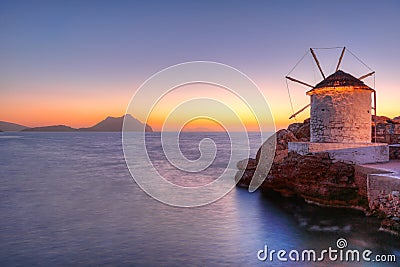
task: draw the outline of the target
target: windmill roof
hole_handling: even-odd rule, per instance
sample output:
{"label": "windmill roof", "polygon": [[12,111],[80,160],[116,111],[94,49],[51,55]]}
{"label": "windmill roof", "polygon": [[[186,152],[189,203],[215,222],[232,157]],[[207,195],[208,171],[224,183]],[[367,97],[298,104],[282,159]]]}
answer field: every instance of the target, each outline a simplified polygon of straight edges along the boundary
{"label": "windmill roof", "polygon": [[334,73],[316,85],[315,87],[306,93],[312,93],[312,92],[321,88],[333,87],[352,86],[357,87],[357,89],[373,90],[363,82],[362,81],[347,73],[340,70],[339,70]]}

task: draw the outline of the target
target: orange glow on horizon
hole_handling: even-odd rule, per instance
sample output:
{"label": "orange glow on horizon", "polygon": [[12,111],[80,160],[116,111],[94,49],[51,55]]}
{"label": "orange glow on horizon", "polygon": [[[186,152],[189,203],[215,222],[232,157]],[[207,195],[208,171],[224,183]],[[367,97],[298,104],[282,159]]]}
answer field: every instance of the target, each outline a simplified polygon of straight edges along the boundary
{"label": "orange glow on horizon", "polygon": [[[99,89],[99,93],[93,94],[89,92],[72,92],[66,87],[60,86],[58,90],[51,90],[47,88],[38,89],[40,86],[31,86],[27,92],[18,88],[13,91],[3,92],[0,99],[0,120],[32,127],[54,125],[65,125],[75,128],[90,127],[104,119],[108,116],[119,117],[124,114],[132,94],[132,86],[119,86],[124,89],[115,94],[113,88],[105,86]],[[240,100],[221,89],[211,85],[209,89],[205,87],[178,91],[162,100],[149,118],[148,123],[155,131],[160,131],[169,112],[174,105],[193,96],[200,97],[210,97],[224,101],[236,111],[248,131],[258,131],[258,126],[255,120]],[[310,116],[308,108],[294,119],[288,120],[289,116],[293,114],[286,91],[282,88],[282,84],[273,84],[261,82],[263,91],[273,113],[276,130],[286,128],[290,123],[301,122]],[[383,82],[377,90],[377,101],[378,115],[383,115],[392,118],[400,115],[397,101],[400,97],[400,91],[394,90],[395,86]],[[294,93],[294,112],[309,103],[309,97],[305,95],[306,90],[304,88]],[[196,123],[185,129],[191,131],[195,128],[216,131],[221,131],[219,127],[202,121]],[[240,130],[240,125],[231,120],[229,116],[222,111],[218,113],[224,121],[224,125]],[[184,122],[178,112],[175,122],[171,127],[179,130]],[[134,112],[130,113],[144,123],[145,119]],[[193,107],[194,111],[199,108]]]}
{"label": "orange glow on horizon", "polygon": [[[149,115],[147,119],[147,123],[152,126],[153,130],[160,131],[179,131],[182,127],[186,130],[192,130],[196,128],[206,131],[219,131],[224,130],[220,127],[214,127],[219,124],[226,128],[226,131],[260,131],[260,125],[266,125],[268,114],[258,123],[256,118],[251,109],[243,100],[228,90],[213,85],[205,84],[191,84],[177,88],[170,92],[158,101]],[[188,124],[196,126],[190,126],[184,125],[190,121],[192,121]],[[215,121],[211,122],[207,117]]]}
{"label": "orange glow on horizon", "polygon": [[125,112],[127,104],[130,98],[129,94],[121,95],[114,95],[111,98],[109,94],[104,92],[113,91],[103,87],[96,96],[88,93],[80,93],[72,92],[66,88],[62,87],[58,90],[53,90],[49,88],[44,88],[38,89],[38,86],[32,86],[28,92],[21,95],[16,91],[4,93],[0,99],[0,120],[23,125],[29,127],[33,127],[55,125],[65,125],[75,128],[90,127],[104,119],[108,116],[122,116]]}

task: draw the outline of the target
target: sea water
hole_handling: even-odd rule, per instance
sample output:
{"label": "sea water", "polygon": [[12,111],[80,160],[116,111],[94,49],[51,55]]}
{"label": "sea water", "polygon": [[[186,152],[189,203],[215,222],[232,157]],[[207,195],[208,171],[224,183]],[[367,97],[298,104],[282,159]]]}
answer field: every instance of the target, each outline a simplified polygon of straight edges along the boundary
{"label": "sea water", "polygon": [[[166,205],[145,194],[130,176],[124,157],[120,133],[0,133],[0,266],[207,266],[268,266],[285,264],[275,258],[260,262],[256,254],[266,246],[271,250],[292,250],[336,248],[338,238],[345,238],[349,248],[362,250],[369,249],[375,254],[396,254],[398,265],[400,260],[400,238],[379,231],[379,220],[365,216],[360,212],[348,210],[316,207],[297,200],[265,197],[260,192],[250,193],[246,189],[235,188],[218,201],[201,207],[191,208],[182,208]],[[192,160],[199,156],[198,141],[208,137],[215,141],[217,149],[215,163],[202,173],[183,173],[171,167],[163,153],[159,133],[148,133],[147,144],[149,157],[168,180],[177,184],[196,186],[210,182],[226,168],[230,153],[229,138],[225,133],[181,133],[180,146],[185,156]],[[340,266],[347,265],[369,266],[365,263],[325,262],[298,263],[302,266]],[[249,151],[254,158],[257,148],[253,145]],[[255,133],[250,135],[250,141],[257,139]]]}

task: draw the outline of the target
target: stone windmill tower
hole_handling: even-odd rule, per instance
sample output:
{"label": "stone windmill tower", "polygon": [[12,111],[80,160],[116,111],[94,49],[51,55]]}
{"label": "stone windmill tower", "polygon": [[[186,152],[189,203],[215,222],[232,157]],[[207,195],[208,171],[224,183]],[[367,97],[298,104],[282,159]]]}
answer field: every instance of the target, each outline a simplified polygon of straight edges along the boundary
{"label": "stone windmill tower", "polygon": [[310,128],[310,141],[324,143],[352,143],[354,142],[367,143],[371,142],[371,111],[372,109],[371,104],[372,100],[371,93],[375,95],[375,91],[366,85],[360,80],[345,72],[339,70],[319,83],[306,94],[311,97]]}
{"label": "stone windmill tower", "polygon": [[389,160],[388,148],[386,144],[371,143],[371,110],[376,116],[376,91],[365,84],[362,80],[363,79],[376,73],[372,72],[357,78],[339,69],[346,48],[343,48],[335,72],[326,78],[316,56],[312,48],[310,51],[321,73],[323,80],[314,86],[308,84],[288,76],[285,77],[290,80],[312,88],[306,94],[310,96],[310,104],[293,114],[290,119],[311,105],[310,118],[310,142],[297,142],[289,143],[289,151],[294,151],[304,155],[309,153],[326,151],[330,153],[331,157],[340,160],[356,163],[361,163],[384,162]]}

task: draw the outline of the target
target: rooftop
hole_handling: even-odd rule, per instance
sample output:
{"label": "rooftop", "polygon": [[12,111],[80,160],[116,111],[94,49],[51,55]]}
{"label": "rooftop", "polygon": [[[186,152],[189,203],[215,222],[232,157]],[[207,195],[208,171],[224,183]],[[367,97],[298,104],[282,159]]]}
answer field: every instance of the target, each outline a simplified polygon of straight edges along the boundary
{"label": "rooftop", "polygon": [[350,87],[352,86],[358,88],[356,89],[361,89],[373,91],[370,87],[365,84],[365,83],[351,75],[341,70],[339,70],[334,73],[316,85],[311,90],[307,92],[307,94],[312,93],[312,92],[322,88],[346,87]]}

